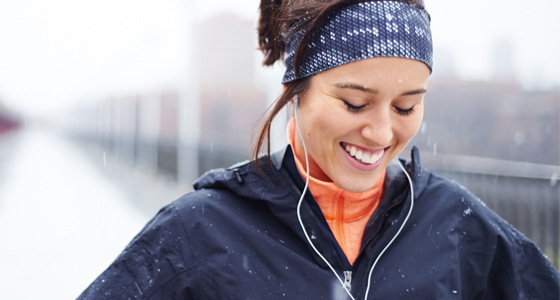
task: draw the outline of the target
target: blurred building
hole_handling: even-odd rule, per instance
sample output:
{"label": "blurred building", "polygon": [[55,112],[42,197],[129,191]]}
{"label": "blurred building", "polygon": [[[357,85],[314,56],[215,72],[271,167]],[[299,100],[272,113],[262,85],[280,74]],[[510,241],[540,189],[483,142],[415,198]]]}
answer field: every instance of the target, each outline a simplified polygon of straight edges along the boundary
{"label": "blurred building", "polygon": [[259,90],[255,83],[256,51],[257,47],[255,26],[251,20],[245,20],[233,15],[221,15],[210,18],[196,25],[195,51],[198,63],[200,77],[201,129],[199,169],[201,173],[209,169],[228,166],[235,162],[250,159],[251,132],[254,125],[266,108],[266,94]]}
{"label": "blurred building", "polygon": [[[153,171],[173,181],[180,180],[181,169],[195,169],[194,174],[199,175],[212,168],[225,167],[239,161],[250,159],[251,132],[255,123],[266,108],[266,95],[255,84],[256,49],[255,30],[252,21],[243,20],[233,15],[221,15],[194,25],[194,33],[192,42],[194,66],[190,75],[192,88],[197,91],[191,95],[184,92],[181,87],[177,87],[129,95],[121,95],[100,99],[93,104],[83,105],[75,111],[67,127],[72,134],[95,144],[103,155],[110,155],[137,167]],[[194,151],[182,143],[183,134],[191,128],[197,128],[200,132]],[[200,105],[185,105],[185,97],[195,97],[189,101]],[[189,184],[196,178],[189,178]]]}
{"label": "blurred building", "polygon": [[439,79],[429,82],[425,102],[424,122],[418,134],[409,144],[417,146],[421,151],[437,153],[448,153],[553,165],[560,165],[560,94],[556,91],[525,91],[518,85],[513,82],[501,82],[463,81],[456,79]]}

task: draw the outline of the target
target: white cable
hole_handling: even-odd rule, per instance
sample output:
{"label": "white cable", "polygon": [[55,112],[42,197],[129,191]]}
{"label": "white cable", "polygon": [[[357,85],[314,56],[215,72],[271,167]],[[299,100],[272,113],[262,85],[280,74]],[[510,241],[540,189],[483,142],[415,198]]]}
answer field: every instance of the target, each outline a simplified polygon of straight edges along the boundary
{"label": "white cable", "polygon": [[326,263],[337,278],[341,284],[344,289],[348,294],[352,300],[355,300],[351,293],[344,284],[344,283],[337,273],[331,265],[316,248],[309,237],[303,224],[300,213],[300,208],[304,198],[306,192],[308,188],[309,178],[309,167],[308,156],[306,148],[300,128],[299,113],[298,104],[297,102],[298,100],[296,95],[294,98],[297,123],[297,127],[303,146],[306,159],[306,181],[304,189],[300,198],[298,202],[297,208],[297,212],[298,220],[306,238],[309,243],[314,250],[321,259]]}
{"label": "white cable", "polygon": [[377,263],[381,257],[398,236],[404,227],[406,223],[412,212],[414,204],[414,194],[413,185],[411,179],[409,175],[401,164],[396,156],[395,160],[406,176],[409,182],[410,186],[411,201],[411,205],[408,213],[400,228],[383,250],[380,253],[372,266],[368,276],[368,283],[364,299],[367,299],[369,292],[371,281],[371,277],[374,269]]}

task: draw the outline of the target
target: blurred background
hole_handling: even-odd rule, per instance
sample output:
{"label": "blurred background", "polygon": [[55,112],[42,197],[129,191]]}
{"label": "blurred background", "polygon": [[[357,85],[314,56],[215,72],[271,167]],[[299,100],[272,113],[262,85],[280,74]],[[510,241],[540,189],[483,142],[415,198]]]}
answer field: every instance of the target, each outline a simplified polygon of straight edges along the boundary
{"label": "blurred background", "polygon": [[[193,180],[206,171],[249,159],[251,134],[254,123],[281,91],[282,64],[266,69],[261,66],[262,55],[256,50],[257,0],[78,0],[0,0],[0,288],[5,299],[73,299],[102,272],[159,208],[191,190]],[[560,2],[555,0],[477,0],[465,1],[425,0],[432,17],[435,62],[425,101],[425,117],[419,132],[410,144],[421,149],[423,166],[463,183],[489,206],[538,244],[556,266],[560,266],[560,166],[560,20]],[[285,146],[286,118],[281,116],[273,126],[272,150]],[[401,156],[408,157],[410,146]]]}

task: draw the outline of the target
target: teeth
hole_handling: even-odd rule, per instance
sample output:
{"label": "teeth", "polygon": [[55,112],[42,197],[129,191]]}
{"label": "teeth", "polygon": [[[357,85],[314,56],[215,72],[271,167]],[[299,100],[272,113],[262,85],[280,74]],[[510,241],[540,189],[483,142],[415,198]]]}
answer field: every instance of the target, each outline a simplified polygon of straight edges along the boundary
{"label": "teeth", "polygon": [[354,146],[346,145],[345,150],[352,156],[356,159],[364,163],[368,164],[372,164],[377,162],[381,157],[384,153],[384,149],[380,152],[377,154],[373,154],[370,152],[365,152],[361,150],[356,150],[358,149]]}
{"label": "teeth", "polygon": [[376,155],[373,155],[370,159],[371,163],[374,163],[378,161],[384,153],[384,148],[381,152]]}
{"label": "teeth", "polygon": [[359,149],[356,153],[355,158],[359,160],[363,159],[362,158],[363,152],[360,150]]}
{"label": "teeth", "polygon": [[370,158],[370,154],[369,152],[365,152],[362,156],[361,161],[364,163],[371,163]]}

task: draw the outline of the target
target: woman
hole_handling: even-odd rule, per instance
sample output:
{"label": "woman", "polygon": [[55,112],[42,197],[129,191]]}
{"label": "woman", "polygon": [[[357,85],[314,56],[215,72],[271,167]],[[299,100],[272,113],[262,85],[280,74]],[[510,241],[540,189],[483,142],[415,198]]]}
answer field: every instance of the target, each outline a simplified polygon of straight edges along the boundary
{"label": "woman", "polygon": [[[284,78],[284,92],[266,117],[254,151],[254,161],[208,172],[194,183],[195,190],[162,209],[103,274],[78,299],[477,299],[558,299],[560,275],[534,244],[459,185],[434,175],[421,167],[417,149],[413,149],[410,163],[395,159],[420,127],[427,81],[432,67],[432,47],[428,16],[421,1],[300,1],[262,0],[258,42],[265,55],[265,65],[271,65],[285,55],[287,68]],[[287,103],[293,103],[295,114],[288,127],[289,144],[284,150],[257,158],[268,137],[271,121]]]}

